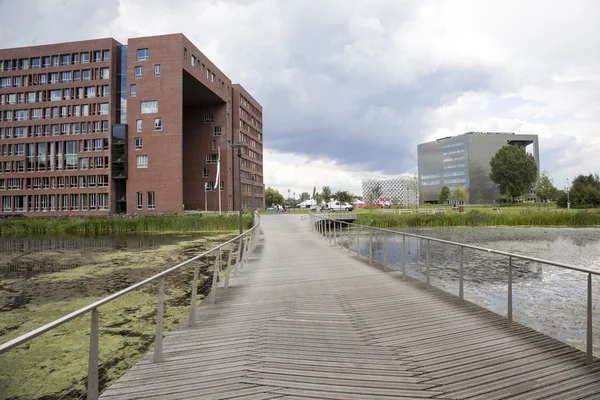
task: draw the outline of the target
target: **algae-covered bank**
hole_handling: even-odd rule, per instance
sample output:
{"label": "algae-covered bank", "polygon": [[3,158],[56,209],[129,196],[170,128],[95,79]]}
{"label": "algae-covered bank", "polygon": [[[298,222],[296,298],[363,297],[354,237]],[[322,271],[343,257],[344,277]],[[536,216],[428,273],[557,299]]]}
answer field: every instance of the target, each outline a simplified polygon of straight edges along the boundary
{"label": "algae-covered bank", "polygon": [[[119,290],[138,282],[235,236],[235,232],[139,235],[105,238],[72,238],[0,239],[0,342],[5,342]],[[0,399],[68,399],[85,397],[85,379],[87,375],[90,320],[89,314],[69,322],[18,347],[0,355]],[[143,356],[153,345],[155,327],[158,289],[156,283],[151,283],[100,308],[100,385],[102,389],[117,378]],[[166,277],[165,284],[165,331],[172,329],[189,311],[193,267],[189,266]],[[203,264],[201,271],[200,293],[206,293],[212,268]]]}

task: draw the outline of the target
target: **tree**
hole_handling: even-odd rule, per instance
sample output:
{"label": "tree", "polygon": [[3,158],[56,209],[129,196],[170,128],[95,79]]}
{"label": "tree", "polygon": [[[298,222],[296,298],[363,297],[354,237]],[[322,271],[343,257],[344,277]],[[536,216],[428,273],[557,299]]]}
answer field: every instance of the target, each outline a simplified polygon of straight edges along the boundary
{"label": "tree", "polygon": [[596,206],[600,206],[600,178],[598,174],[594,175],[591,174],[587,176],[580,175],[574,179],[572,186],[569,192],[570,200],[571,204],[576,207]]}
{"label": "tree", "polygon": [[547,200],[556,200],[557,194],[557,190],[554,186],[552,180],[548,175],[548,174],[545,170],[541,176],[538,182],[535,192],[536,196],[541,200],[547,205]]}
{"label": "tree", "polygon": [[354,196],[347,191],[337,191],[333,196],[334,199],[341,202],[345,202],[347,203],[352,204],[354,200]]}
{"label": "tree", "polygon": [[475,194],[474,196],[474,200],[478,203],[476,204],[480,204],[483,198],[482,192],[478,190]]}
{"label": "tree", "polygon": [[469,195],[467,191],[462,187],[460,186],[456,186],[458,187],[455,187],[452,193],[456,201],[461,201],[465,204],[468,200]]}
{"label": "tree", "polygon": [[438,200],[440,204],[444,204],[448,199],[449,198],[451,193],[449,188],[445,186],[443,186],[440,191],[439,197]]}
{"label": "tree", "polygon": [[323,201],[326,203],[330,202],[332,197],[331,188],[330,190],[329,186],[323,186],[322,189],[322,191],[320,196],[322,201]]}
{"label": "tree", "polygon": [[391,200],[391,202],[394,206],[395,205],[399,204],[399,200],[398,197],[394,196]]}
{"label": "tree", "polygon": [[284,199],[283,195],[278,192],[279,191],[270,187],[265,190],[265,204],[268,208],[269,207],[273,205],[280,205],[284,203]]}
{"label": "tree", "polygon": [[513,203],[515,198],[525,193],[532,188],[535,183],[538,172],[536,162],[532,155],[528,154],[524,147],[512,145],[504,145],[494,156],[490,162],[491,170],[490,179],[499,186],[500,193],[511,199]]}
{"label": "tree", "polygon": [[300,196],[299,202],[303,202],[310,199],[310,194],[307,192],[303,192]]}

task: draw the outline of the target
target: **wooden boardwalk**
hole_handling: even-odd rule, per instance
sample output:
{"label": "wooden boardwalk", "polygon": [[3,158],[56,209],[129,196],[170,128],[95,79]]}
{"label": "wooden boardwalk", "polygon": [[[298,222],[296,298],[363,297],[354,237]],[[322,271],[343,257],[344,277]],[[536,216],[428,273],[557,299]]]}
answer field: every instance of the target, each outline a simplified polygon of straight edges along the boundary
{"label": "wooden boardwalk", "polygon": [[151,353],[102,394],[103,399],[281,399],[517,399],[600,399],[600,366],[586,367],[584,353],[530,329],[517,325],[509,331],[505,319],[470,303],[461,304],[456,297],[434,289],[425,290],[423,284],[415,281],[404,282],[398,273],[385,273],[330,245],[309,230],[308,223],[296,215],[263,216],[261,243],[238,278],[232,278],[230,289],[218,289],[217,304],[198,307],[196,328],[181,327],[164,339],[163,363],[153,364]]}

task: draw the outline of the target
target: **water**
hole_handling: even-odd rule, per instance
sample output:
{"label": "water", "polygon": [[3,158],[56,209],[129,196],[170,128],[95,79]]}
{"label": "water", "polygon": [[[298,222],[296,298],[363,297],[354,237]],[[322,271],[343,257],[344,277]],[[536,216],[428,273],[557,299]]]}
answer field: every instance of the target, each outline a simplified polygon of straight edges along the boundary
{"label": "water", "polygon": [[[528,261],[512,259],[513,281],[513,320],[581,349],[585,349],[586,324],[587,286],[588,274]],[[600,272],[600,228],[590,228],[484,227],[480,228],[460,227],[445,228],[425,228],[402,230],[406,232],[573,265]],[[465,249],[463,254],[464,290],[465,299],[501,315],[507,316],[508,257],[496,255],[487,252]],[[430,241],[431,270],[430,268],[431,285],[458,296],[459,288],[460,252],[458,247]],[[390,235],[375,236],[373,240],[373,257],[376,262],[383,263],[385,241],[388,265],[397,270],[402,270],[402,236]],[[427,263],[427,240],[407,238],[407,274],[425,282]],[[600,355],[600,277],[592,276],[594,339],[594,350],[596,355]],[[362,236],[360,242],[362,257],[369,257],[369,236]],[[351,248],[355,251],[356,242],[352,237]]]}

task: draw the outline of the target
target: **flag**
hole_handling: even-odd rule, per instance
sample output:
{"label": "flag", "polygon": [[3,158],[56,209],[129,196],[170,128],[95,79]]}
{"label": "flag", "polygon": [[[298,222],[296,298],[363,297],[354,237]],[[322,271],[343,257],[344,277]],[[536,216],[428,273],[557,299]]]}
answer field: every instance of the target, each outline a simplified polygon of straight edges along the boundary
{"label": "flag", "polygon": [[215,184],[216,190],[220,190],[220,183],[219,179],[220,171],[220,146],[218,149],[217,168],[216,176],[216,180]]}

